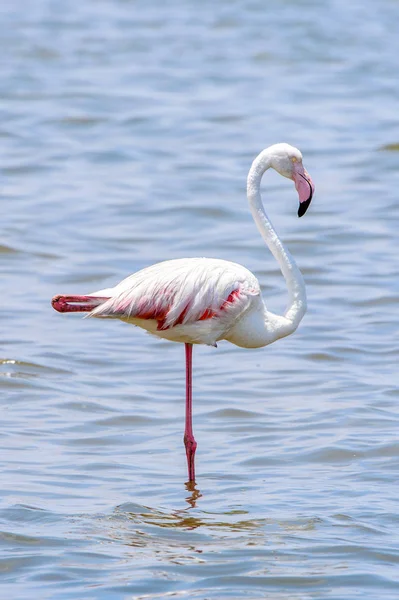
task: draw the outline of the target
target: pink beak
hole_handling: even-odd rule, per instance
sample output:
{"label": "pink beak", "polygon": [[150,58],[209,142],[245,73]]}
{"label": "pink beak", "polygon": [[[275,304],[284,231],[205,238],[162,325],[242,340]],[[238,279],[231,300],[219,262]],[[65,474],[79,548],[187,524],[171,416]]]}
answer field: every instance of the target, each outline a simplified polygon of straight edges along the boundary
{"label": "pink beak", "polygon": [[298,193],[299,197],[299,203],[298,216],[300,217],[304,215],[308,208],[311,202],[314,193],[315,187],[311,178],[301,163],[297,162],[293,166],[293,170],[292,177],[294,181],[296,189]]}

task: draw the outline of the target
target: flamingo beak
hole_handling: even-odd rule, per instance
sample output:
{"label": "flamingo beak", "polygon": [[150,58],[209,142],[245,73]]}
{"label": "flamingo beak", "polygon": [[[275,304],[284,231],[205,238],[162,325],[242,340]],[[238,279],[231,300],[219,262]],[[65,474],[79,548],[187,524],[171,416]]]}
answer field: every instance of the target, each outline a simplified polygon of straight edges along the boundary
{"label": "flamingo beak", "polygon": [[314,193],[315,187],[311,178],[301,163],[295,161],[293,168],[292,179],[294,180],[295,186],[299,196],[299,202],[298,217],[302,217],[306,212],[311,202]]}

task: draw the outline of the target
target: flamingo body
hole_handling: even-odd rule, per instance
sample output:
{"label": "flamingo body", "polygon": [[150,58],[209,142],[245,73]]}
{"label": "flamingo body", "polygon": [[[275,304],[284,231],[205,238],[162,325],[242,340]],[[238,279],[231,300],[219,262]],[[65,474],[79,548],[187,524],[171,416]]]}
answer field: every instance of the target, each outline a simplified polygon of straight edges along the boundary
{"label": "flamingo body", "polygon": [[[62,304],[61,299],[68,297],[58,296],[53,299],[53,307],[61,312],[78,311],[88,312],[88,317],[107,318],[117,318],[140,327],[152,334],[171,341],[215,346],[218,340],[227,339],[238,346],[247,347],[258,347],[256,337],[247,334],[252,322],[256,320],[257,313],[264,315],[266,311],[262,298],[258,280],[249,270],[238,264],[225,260],[205,258],[191,258],[166,261],[152,265],[126,278],[113,288],[105,289],[82,296],[76,296]],[[237,322],[241,322],[241,327],[235,328]]]}

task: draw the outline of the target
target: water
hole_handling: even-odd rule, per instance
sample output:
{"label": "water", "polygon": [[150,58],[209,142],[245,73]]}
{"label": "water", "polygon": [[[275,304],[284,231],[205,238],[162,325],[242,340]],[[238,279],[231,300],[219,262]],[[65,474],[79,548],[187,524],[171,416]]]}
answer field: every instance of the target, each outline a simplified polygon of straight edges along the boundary
{"label": "water", "polygon": [[[2,219],[1,368],[1,597],[17,599],[193,598],[206,599],[396,599],[399,593],[398,502],[398,264],[397,255],[399,163],[397,2],[288,0],[281,2],[133,2],[118,0],[41,2],[1,4],[2,73],[1,166]],[[187,490],[184,445],[184,349],[121,323],[90,320],[54,313],[48,301],[57,292],[83,293],[108,286],[148,264],[172,257],[208,255],[240,262],[258,274],[270,309],[283,312],[287,296],[283,279],[253,225],[245,199],[245,178],[252,159],[264,147],[281,140],[300,146],[318,192],[305,218],[296,219],[297,201],[292,183],[268,172],[263,195],[274,224],[296,258],[307,280],[309,311],[296,334],[265,349],[250,352],[221,343],[218,348],[195,348],[194,428],[198,443],[196,491]]]}

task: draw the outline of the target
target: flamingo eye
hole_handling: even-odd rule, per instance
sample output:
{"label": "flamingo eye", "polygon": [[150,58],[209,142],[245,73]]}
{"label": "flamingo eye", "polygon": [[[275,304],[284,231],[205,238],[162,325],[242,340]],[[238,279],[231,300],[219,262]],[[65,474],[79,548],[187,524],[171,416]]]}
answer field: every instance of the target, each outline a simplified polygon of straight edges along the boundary
{"label": "flamingo eye", "polygon": [[297,158],[296,157],[292,157],[291,159],[293,163],[297,162]]}

